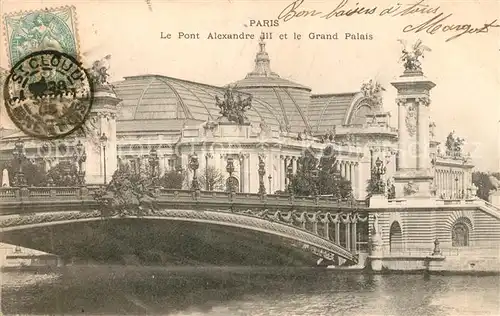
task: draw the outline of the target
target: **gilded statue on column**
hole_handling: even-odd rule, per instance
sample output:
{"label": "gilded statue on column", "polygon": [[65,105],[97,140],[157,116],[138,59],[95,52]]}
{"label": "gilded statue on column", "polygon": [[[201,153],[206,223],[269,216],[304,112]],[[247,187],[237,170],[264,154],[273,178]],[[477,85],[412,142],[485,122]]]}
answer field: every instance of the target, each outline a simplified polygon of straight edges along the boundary
{"label": "gilded statue on column", "polygon": [[420,58],[424,58],[424,53],[431,50],[428,46],[423,45],[421,40],[417,40],[415,44],[413,45],[411,49],[407,49],[407,41],[400,39],[398,40],[403,46],[402,55],[400,60],[404,63],[405,72],[420,72],[422,71]]}

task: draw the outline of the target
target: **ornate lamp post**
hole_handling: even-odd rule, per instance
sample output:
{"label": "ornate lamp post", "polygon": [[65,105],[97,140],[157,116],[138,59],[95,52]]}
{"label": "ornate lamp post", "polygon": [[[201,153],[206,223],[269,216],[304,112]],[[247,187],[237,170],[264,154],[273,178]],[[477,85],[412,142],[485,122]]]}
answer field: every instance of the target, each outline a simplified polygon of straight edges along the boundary
{"label": "ornate lamp post", "polygon": [[272,176],[270,173],[268,177],[269,186],[270,194],[272,190],[272,188],[271,190],[272,186]]}
{"label": "ornate lamp post", "polygon": [[103,157],[104,161],[103,165],[104,177],[104,184],[108,183],[107,182],[106,179],[107,175],[106,166],[106,145],[108,138],[105,134],[106,133],[102,133],[102,134],[99,140],[100,140],[103,150]]}
{"label": "ornate lamp post", "polygon": [[259,156],[259,167],[258,171],[259,177],[259,194],[266,194],[266,189],[264,183],[265,167],[265,163],[261,156]]}
{"label": "ornate lamp post", "polygon": [[229,188],[228,189],[229,192],[234,192],[235,190],[234,186],[233,179],[232,175],[235,169],[234,166],[234,160],[231,156],[227,159],[226,170],[229,174],[229,178],[228,179],[227,184]]}
{"label": "ornate lamp post", "polygon": [[83,164],[86,160],[86,154],[83,145],[80,140],[79,140],[76,146],[76,150],[74,153],[73,157],[76,162],[77,162],[78,166],[78,181],[80,185],[83,185],[85,181],[85,172],[83,169]]}
{"label": "ornate lamp post", "polygon": [[313,170],[311,173],[311,178],[313,179],[312,188],[313,193],[312,191],[314,197],[318,196],[319,192],[318,187],[318,183],[317,183],[319,176],[319,171],[317,170]]}
{"label": "ornate lamp post", "polygon": [[372,181],[374,181],[374,192],[371,193],[378,194],[385,194],[385,184],[382,178],[382,177],[386,172],[386,168],[382,161],[378,156],[375,162],[375,165],[372,171]]}
{"label": "ornate lamp post", "polygon": [[15,174],[14,177],[14,185],[17,186],[24,186],[26,185],[26,181],[22,167],[22,164],[26,158],[24,151],[24,143],[19,139],[15,144],[13,152],[13,155],[18,165],[18,169]]}
{"label": "ornate lamp post", "polygon": [[206,153],[205,156],[205,190],[208,191],[212,190],[213,188],[210,187],[209,174],[208,165],[209,167],[209,158],[211,158],[213,157],[211,153]]}
{"label": "ornate lamp post", "polygon": [[191,188],[196,191],[200,189],[199,187],[199,183],[197,177],[197,170],[199,167],[199,162],[198,157],[196,153],[193,153],[193,154],[189,156],[189,168],[194,171],[193,172],[192,186]]}
{"label": "ornate lamp post", "polygon": [[152,148],[150,151],[148,159],[150,166],[151,174],[155,183],[157,182],[157,178],[159,177],[159,159],[158,154],[156,148]]}

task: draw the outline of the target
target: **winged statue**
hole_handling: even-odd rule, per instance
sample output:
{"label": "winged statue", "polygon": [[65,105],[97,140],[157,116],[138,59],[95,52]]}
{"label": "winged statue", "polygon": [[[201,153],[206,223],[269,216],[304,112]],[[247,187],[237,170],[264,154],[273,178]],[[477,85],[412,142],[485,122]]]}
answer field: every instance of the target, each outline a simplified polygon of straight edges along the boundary
{"label": "winged statue", "polygon": [[418,72],[422,71],[421,65],[420,58],[424,58],[424,53],[432,51],[430,48],[422,44],[422,40],[418,39],[409,51],[408,46],[406,41],[402,39],[397,39],[403,46],[402,55],[400,61],[404,62],[405,71],[412,72]]}
{"label": "winged statue", "polygon": [[378,106],[382,104],[382,95],[381,97],[382,92],[387,90],[381,85],[381,84],[370,79],[368,83],[363,83],[361,87],[361,92],[363,93],[364,97],[372,100],[376,106]]}
{"label": "winged statue", "polygon": [[108,79],[109,75],[108,71],[110,67],[110,63],[111,55],[106,55],[105,57],[99,60],[94,61],[91,68],[87,70],[92,79],[92,82],[96,85],[109,85]]}

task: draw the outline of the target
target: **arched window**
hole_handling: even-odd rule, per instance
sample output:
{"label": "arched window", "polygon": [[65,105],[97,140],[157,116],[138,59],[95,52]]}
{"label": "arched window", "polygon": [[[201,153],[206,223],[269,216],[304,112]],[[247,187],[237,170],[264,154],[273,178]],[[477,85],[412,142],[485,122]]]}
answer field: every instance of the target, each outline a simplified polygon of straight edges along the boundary
{"label": "arched window", "polygon": [[[226,184],[226,191],[229,192],[233,191],[234,192],[239,192],[239,183],[238,179],[233,176],[232,176],[228,178],[227,177]],[[232,187],[232,191],[231,189]]]}
{"label": "arched window", "polygon": [[390,248],[390,252],[395,252],[402,251],[403,249],[403,243],[401,226],[400,226],[399,222],[395,221],[391,224],[390,230],[389,241]]}
{"label": "arched window", "polygon": [[452,246],[455,247],[462,247],[469,246],[469,228],[465,223],[461,222],[457,222],[452,228]]}

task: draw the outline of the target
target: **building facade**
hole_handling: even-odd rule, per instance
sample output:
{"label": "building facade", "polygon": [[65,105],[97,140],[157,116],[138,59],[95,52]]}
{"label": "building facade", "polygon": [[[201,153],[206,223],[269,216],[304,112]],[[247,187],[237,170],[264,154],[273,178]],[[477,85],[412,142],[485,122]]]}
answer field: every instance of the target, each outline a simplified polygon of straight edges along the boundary
{"label": "building facade", "polygon": [[[412,114],[400,111],[398,121],[399,129],[390,126],[390,113],[384,110],[381,85],[371,82],[363,84],[358,92],[335,94],[313,94],[311,88],[282,78],[271,70],[270,58],[265,49],[265,43],[261,41],[255,59],[255,68],[242,79],[228,86],[234,93],[233,100],[249,100],[251,107],[246,110],[242,122],[229,121],[221,112],[228,91],[227,87],[220,87],[159,75],[142,75],[127,77],[118,82],[96,88],[92,112],[82,132],[64,140],[42,141],[25,136],[21,131],[3,130],[1,141],[1,160],[10,160],[16,141],[23,141],[27,158],[49,170],[62,160],[77,161],[75,154],[78,142],[82,142],[86,158],[82,166],[87,184],[101,184],[109,180],[119,165],[124,164],[138,171],[148,167],[152,153],[158,157],[158,171],[160,175],[172,170],[184,169],[192,178],[192,171],[188,168],[189,156],[195,152],[200,162],[199,173],[212,166],[234,182],[239,192],[259,192],[258,162],[262,158],[266,167],[265,184],[268,193],[286,190],[288,174],[296,172],[300,157],[311,147],[319,157],[324,146],[333,144],[337,150],[337,168],[343,178],[352,182],[354,198],[363,199],[367,196],[367,183],[377,160],[382,161],[385,167],[384,182],[398,184],[398,171],[413,167],[426,172],[420,180],[428,182],[431,195],[447,199],[459,199],[474,195],[471,178],[473,164],[461,155],[453,157],[439,150],[427,111],[419,112],[418,122],[426,121],[423,127],[419,122],[417,132],[401,128],[411,123]],[[418,135],[420,156],[410,159],[406,148],[414,138]],[[392,84],[401,92],[412,88],[407,81]],[[228,158],[234,162],[234,171],[229,175],[226,171]],[[405,196],[402,187],[398,192],[399,196]],[[435,85],[426,80],[428,87]],[[428,90],[423,101],[428,100]],[[398,97],[398,104],[404,99]]]}

